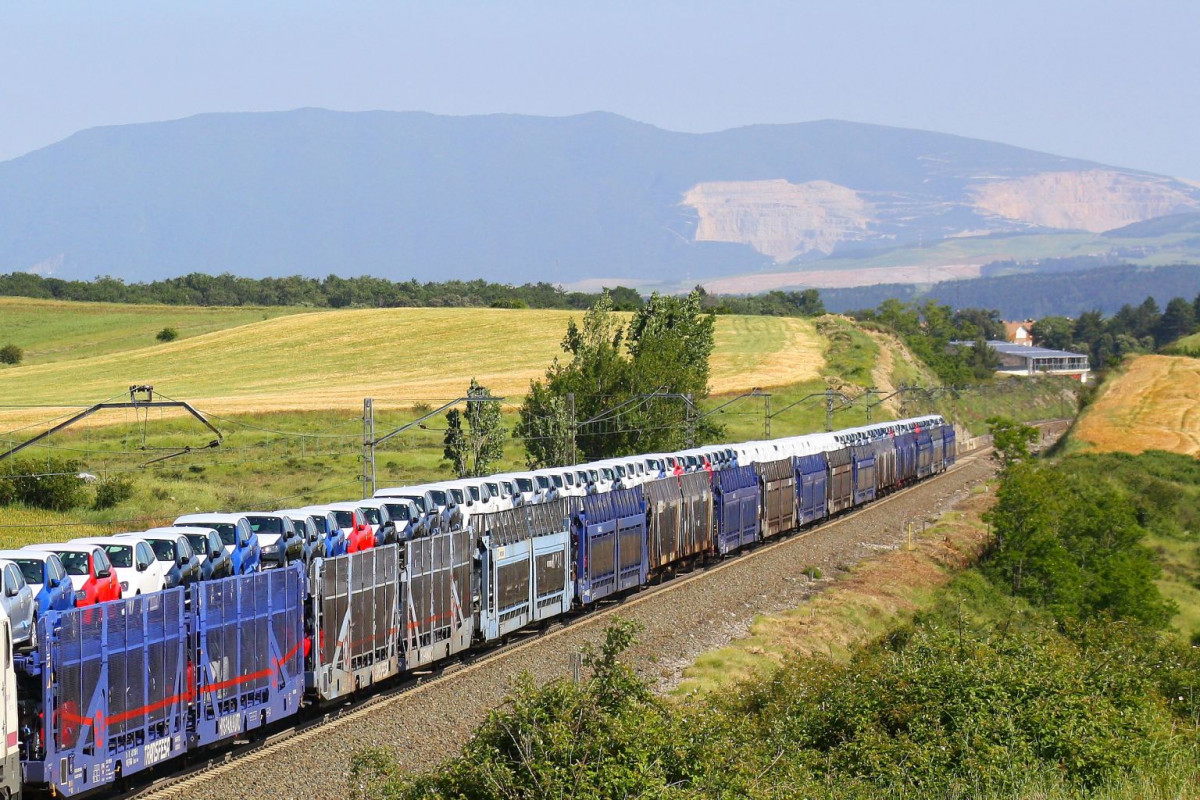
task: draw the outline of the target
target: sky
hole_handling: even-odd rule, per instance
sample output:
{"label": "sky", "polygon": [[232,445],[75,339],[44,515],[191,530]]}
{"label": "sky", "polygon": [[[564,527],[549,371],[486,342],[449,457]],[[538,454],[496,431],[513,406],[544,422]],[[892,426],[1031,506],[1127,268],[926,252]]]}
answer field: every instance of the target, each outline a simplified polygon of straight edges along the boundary
{"label": "sky", "polygon": [[672,130],[702,132],[746,125],[834,118],[954,133],[1200,181],[1200,46],[1200,2],[1007,0],[1001,2],[897,0],[620,2],[454,2],[304,2],[69,0],[0,0],[0,161],[18,156],[94,126],[174,119],[202,112],[283,110],[297,108],[417,110],[446,114],[519,113],[560,116],[602,109]]}

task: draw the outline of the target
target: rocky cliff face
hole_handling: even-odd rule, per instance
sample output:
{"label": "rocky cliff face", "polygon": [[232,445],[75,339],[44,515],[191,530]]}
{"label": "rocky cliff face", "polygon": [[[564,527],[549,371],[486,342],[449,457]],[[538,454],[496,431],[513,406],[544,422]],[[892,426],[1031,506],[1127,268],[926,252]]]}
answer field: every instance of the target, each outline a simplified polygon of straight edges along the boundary
{"label": "rocky cliff face", "polygon": [[795,183],[783,180],[700,182],[683,194],[683,203],[698,215],[693,241],[743,243],[783,264],[803,256],[832,253],[840,244],[855,242],[883,244],[912,237],[914,227],[928,228],[927,244],[941,238],[974,236],[1039,229],[1103,232],[1150,219],[1200,209],[1200,200],[1188,184],[1168,178],[1116,170],[1044,171],[1019,177],[956,175],[963,188],[958,198],[931,197],[918,192],[864,192],[823,180]]}
{"label": "rocky cliff face", "polygon": [[999,180],[979,184],[970,190],[976,208],[987,214],[1040,227],[1101,232],[1165,215],[1182,213],[1200,208],[1200,204],[1168,179],[1109,170],[1091,170],[1079,172],[1053,172],[1036,174],[1013,180]]}
{"label": "rocky cliff face", "polygon": [[854,190],[825,181],[815,181],[798,184],[780,180],[712,182],[698,184],[684,195],[684,204],[695,209],[699,218],[694,239],[701,242],[728,242],[746,244],[781,263],[814,251],[828,254],[839,242],[863,240],[873,216],[871,205]]}

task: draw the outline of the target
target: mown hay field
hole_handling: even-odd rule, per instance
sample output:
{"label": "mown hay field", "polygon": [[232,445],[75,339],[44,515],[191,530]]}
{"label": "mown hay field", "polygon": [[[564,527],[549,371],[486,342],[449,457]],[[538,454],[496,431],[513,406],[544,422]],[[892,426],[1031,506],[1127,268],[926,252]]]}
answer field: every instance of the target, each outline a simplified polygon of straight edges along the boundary
{"label": "mown hay field", "polygon": [[174,328],[181,339],[302,311],[294,308],[234,307],[193,307],[77,302],[7,297],[0,297],[0,346],[11,343],[24,349],[24,363],[30,365],[85,358],[157,345],[156,334],[168,326]]}
{"label": "mown hay field", "polygon": [[[580,314],[568,311],[424,308],[327,311],[294,314],[213,331],[172,342],[101,354],[88,359],[18,366],[0,370],[0,407],[0,421],[14,425],[48,417],[46,409],[15,409],[16,405],[86,404],[109,398],[133,384],[153,384],[162,395],[189,401],[208,412],[223,414],[360,408],[363,396],[391,404],[445,400],[461,395],[472,376],[498,394],[518,399],[561,351],[560,344],[569,318]],[[751,388],[794,384],[820,376],[823,342],[812,321],[792,318],[718,317],[711,380],[712,391],[725,394]]]}
{"label": "mown hay field", "polygon": [[1200,360],[1194,358],[1148,355],[1135,358],[1121,373],[1109,379],[1096,399],[1077,422],[1072,435],[1075,442],[1102,451],[1119,451],[1137,454],[1147,450],[1162,450],[1192,455],[1200,455]]}

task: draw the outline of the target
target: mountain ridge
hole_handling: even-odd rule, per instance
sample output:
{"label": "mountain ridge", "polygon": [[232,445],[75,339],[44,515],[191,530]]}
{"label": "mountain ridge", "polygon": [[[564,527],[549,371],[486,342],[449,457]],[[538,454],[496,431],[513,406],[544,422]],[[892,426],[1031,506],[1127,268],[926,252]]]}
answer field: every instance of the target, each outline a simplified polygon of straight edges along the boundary
{"label": "mountain ridge", "polygon": [[[1200,208],[1200,188],[1171,178],[961,136],[839,120],[751,125],[710,133],[678,133],[602,111],[559,117],[506,114],[447,116],[421,112],[342,112],[310,108],[279,112],[213,112],[170,121],[93,128],[0,164],[0,270],[32,270],[72,279],[104,274],[130,279],[151,279],[194,271],[230,271],[252,277],[289,274],[366,273],[397,279],[487,278],[518,282],[634,279],[667,285],[788,265],[801,269],[848,248],[876,249],[937,241],[960,235],[1059,230],[1044,223],[1085,223],[1093,206],[1106,209],[1100,224],[1142,222],[1144,209],[1181,213]],[[1037,203],[1052,188],[1060,207],[1044,212]]]}

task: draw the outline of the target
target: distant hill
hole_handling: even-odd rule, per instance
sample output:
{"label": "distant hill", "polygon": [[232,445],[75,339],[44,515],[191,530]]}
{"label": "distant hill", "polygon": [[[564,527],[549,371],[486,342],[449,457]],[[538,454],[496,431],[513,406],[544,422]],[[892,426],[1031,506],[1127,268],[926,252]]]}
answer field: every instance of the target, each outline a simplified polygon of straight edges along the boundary
{"label": "distant hill", "polygon": [[372,274],[395,279],[482,278],[515,282],[617,280],[685,286],[702,278],[816,264],[826,256],[1007,234],[1097,233],[1165,215],[1200,211],[1200,188],[1173,179],[956,136],[837,121],[747,127],[704,135],[671,132],[602,112],[558,119],[507,115],[460,117],[388,112],[347,113],[308,109],[277,113],[209,114],[176,121],[89,129],[38,151],[0,164],[0,271],[31,270],[66,278],[152,279],[195,271],[264,275]]}
{"label": "distant hill", "polygon": [[852,288],[821,290],[821,297],[827,309],[835,313],[876,307],[886,299],[893,298],[909,301],[933,300],[958,308],[972,307],[998,309],[1006,319],[1038,318],[1050,315],[1077,316],[1085,311],[1098,310],[1110,316],[1127,303],[1137,305],[1150,295],[1163,307],[1173,297],[1195,298],[1200,292],[1200,265],[1177,265],[1149,268],[1120,264],[1085,271],[1054,272],[1043,274],[1019,274],[940,282],[932,285],[902,284],[885,284]]}

